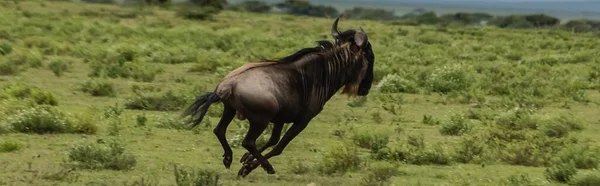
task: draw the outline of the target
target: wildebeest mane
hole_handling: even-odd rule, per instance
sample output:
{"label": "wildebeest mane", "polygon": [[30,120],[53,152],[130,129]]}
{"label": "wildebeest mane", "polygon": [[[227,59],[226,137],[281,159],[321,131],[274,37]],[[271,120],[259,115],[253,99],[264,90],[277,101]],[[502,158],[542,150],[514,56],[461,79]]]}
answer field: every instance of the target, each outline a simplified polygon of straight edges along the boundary
{"label": "wildebeest mane", "polygon": [[284,57],[280,59],[265,59],[264,57],[262,61],[266,62],[287,63],[291,63],[295,61],[296,61],[304,56],[312,53],[319,52],[326,50],[331,49],[335,46],[332,42],[325,40],[321,40],[316,42],[320,45],[319,46],[308,48],[304,48],[288,56]]}

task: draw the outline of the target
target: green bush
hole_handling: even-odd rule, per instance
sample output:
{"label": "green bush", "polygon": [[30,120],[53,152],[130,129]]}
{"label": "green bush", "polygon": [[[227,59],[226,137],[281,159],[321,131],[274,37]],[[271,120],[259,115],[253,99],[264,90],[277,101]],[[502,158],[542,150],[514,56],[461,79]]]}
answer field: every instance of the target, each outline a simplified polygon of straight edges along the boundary
{"label": "green bush", "polygon": [[385,93],[398,93],[402,92],[407,93],[417,93],[419,92],[417,83],[411,80],[406,79],[397,74],[387,74],[378,84],[378,90]]}
{"label": "green bush", "polygon": [[461,91],[466,90],[470,87],[473,82],[473,80],[470,75],[470,73],[466,70],[464,65],[447,65],[433,70],[425,82],[431,91],[443,93],[448,93],[454,91]]}
{"label": "green bush", "polygon": [[298,160],[294,160],[290,165],[290,167],[289,168],[291,173],[298,175],[300,175],[308,173],[310,170],[310,168],[302,161]]}
{"label": "green bush", "polygon": [[385,185],[389,184],[389,179],[400,174],[395,164],[388,162],[378,162],[371,164],[368,168],[367,172],[368,171],[367,175],[363,178],[361,183],[360,184],[360,185],[367,186],[372,186]]}
{"label": "green bush", "polygon": [[70,67],[74,62],[75,64],[75,59],[68,57],[55,57],[51,59],[49,65],[48,63],[48,68],[56,75],[54,76],[61,77],[65,72],[69,72]]}
{"label": "green bush", "polygon": [[595,186],[600,185],[600,175],[596,172],[592,173],[578,176],[576,176],[569,181],[568,185],[571,186]]}
{"label": "green bush", "polygon": [[11,61],[4,61],[0,60],[0,75],[6,76],[9,75],[16,75],[20,73],[23,69],[20,66],[10,62]]}
{"label": "green bush", "polygon": [[445,135],[461,135],[464,133],[469,132],[471,127],[469,123],[468,118],[463,114],[459,113],[455,113],[450,116],[450,120],[442,124],[440,130],[440,134]]}
{"label": "green bush", "polygon": [[566,163],[565,163],[554,165],[546,169],[544,173],[546,177],[547,180],[554,182],[563,183],[567,183],[577,174],[577,170],[574,163],[570,162]]}
{"label": "green bush", "polygon": [[90,77],[131,78],[140,82],[151,82],[155,79],[156,75],[163,73],[165,70],[159,67],[154,64],[150,64],[142,62],[136,60],[139,55],[139,50],[132,46],[126,45],[119,45],[101,53],[97,61],[93,61],[90,65],[93,70],[87,75]]}
{"label": "green bush", "polygon": [[3,39],[0,39],[0,55],[7,55],[11,53],[12,51],[12,46],[10,42]]}
{"label": "green bush", "polygon": [[338,173],[339,174],[343,174],[349,171],[356,170],[358,169],[361,162],[361,160],[357,153],[357,149],[352,145],[337,145],[330,148],[326,153],[323,158],[322,162],[318,168],[319,172],[325,174],[330,175]]}
{"label": "green bush", "polygon": [[424,114],[423,116],[422,123],[428,125],[439,125],[440,123],[440,121],[435,119],[434,117],[430,115]]}
{"label": "green bush", "polygon": [[428,147],[421,149],[412,150],[407,153],[408,155],[406,159],[408,163],[416,165],[451,165],[453,158],[448,150],[444,148],[441,144],[434,144],[433,147]]}
{"label": "green bush", "polygon": [[217,171],[209,169],[196,169],[188,167],[179,167],[176,165],[174,165],[174,173],[176,184],[179,186],[197,185],[208,186],[217,186],[221,185],[220,181],[221,175]]}
{"label": "green bush", "polygon": [[116,96],[116,92],[114,83],[106,79],[91,79],[82,84],[79,89],[80,91],[88,93],[93,96],[107,96],[112,97]]}
{"label": "green bush", "polygon": [[366,131],[364,132],[359,132],[355,134],[352,138],[355,144],[362,148],[370,149],[372,152],[376,152],[381,149],[385,147],[386,147],[389,142],[389,135],[381,133],[368,132]]}
{"label": "green bush", "polygon": [[72,166],[87,169],[99,169],[122,170],[128,170],[133,168],[137,163],[136,157],[133,155],[125,151],[125,147],[117,142],[113,141],[105,145],[97,144],[95,143],[79,144],[71,148],[68,153],[68,159]]}
{"label": "green bush", "polygon": [[16,50],[6,56],[8,63],[16,65],[22,68],[22,69],[33,68],[38,68],[43,66],[42,62],[43,58],[43,54],[42,54],[36,50],[30,50],[24,51],[20,50]]}
{"label": "green bush", "polygon": [[137,92],[134,97],[128,99],[124,106],[128,109],[141,110],[166,111],[172,111],[180,109],[188,103],[188,96],[170,90],[166,92],[146,94]]}
{"label": "green bush", "polygon": [[1,88],[2,92],[0,92],[0,99],[16,98],[22,100],[31,100],[40,105],[47,105],[58,106],[58,100],[52,92],[43,90],[34,86],[31,86],[24,83],[16,83],[12,84],[6,85]]}
{"label": "green bush", "polygon": [[3,141],[5,142],[0,142],[0,152],[5,152],[3,153],[10,152],[14,152],[20,150],[22,147],[23,146],[19,143],[12,141]]}
{"label": "green bush", "polygon": [[385,159],[390,160],[401,161],[409,164],[420,165],[451,165],[454,159],[450,153],[449,149],[444,148],[444,145],[437,143],[430,146],[426,145],[423,135],[416,135],[412,134],[407,137],[406,143],[400,143],[400,145],[392,149],[384,148],[379,151],[376,155],[376,159]]}
{"label": "green bush", "polygon": [[538,184],[534,184],[534,182],[530,179],[529,175],[525,174],[511,174],[505,181],[506,184],[510,186],[534,186]]}
{"label": "green bush", "polygon": [[577,169],[597,169],[599,165],[600,161],[600,149],[590,146],[591,145],[586,143],[584,144],[579,144],[571,145],[567,147],[558,155],[558,159],[559,157],[558,163],[573,162]]}
{"label": "green bush", "polygon": [[487,150],[487,145],[485,142],[486,138],[480,135],[466,135],[461,138],[456,149],[456,155],[455,159],[459,162],[465,163],[476,162],[480,162],[485,161],[485,157]]}
{"label": "green bush", "polygon": [[17,112],[9,116],[5,121],[7,125],[11,127],[11,129],[17,132],[28,133],[46,134],[59,133],[71,133],[94,134],[96,133],[97,129],[96,125],[89,118],[81,117],[75,117],[68,113],[63,112],[53,107],[42,105],[38,106],[17,111]]}
{"label": "green bush", "polygon": [[159,116],[156,126],[157,128],[174,129],[180,130],[185,129],[190,129],[190,126],[186,125],[185,124],[184,120],[180,119],[179,117],[175,117],[170,115],[164,115],[160,117]]}

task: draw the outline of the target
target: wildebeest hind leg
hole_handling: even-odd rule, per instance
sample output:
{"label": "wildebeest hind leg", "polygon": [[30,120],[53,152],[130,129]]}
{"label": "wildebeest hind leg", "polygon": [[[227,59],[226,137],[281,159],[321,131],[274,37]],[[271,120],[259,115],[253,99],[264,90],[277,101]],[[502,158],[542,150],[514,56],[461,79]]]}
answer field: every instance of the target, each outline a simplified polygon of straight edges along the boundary
{"label": "wildebeest hind leg", "polygon": [[[273,127],[271,136],[268,142],[263,146],[261,148],[259,151],[261,153],[265,151],[266,149],[275,145],[279,142],[283,128],[284,123],[274,123],[274,127]],[[250,152],[246,152],[240,160],[240,163],[245,163],[243,162],[250,163],[253,159],[254,161],[254,157]]]}
{"label": "wildebeest hind leg", "polygon": [[[272,166],[260,153],[257,148],[255,143],[260,134],[265,130],[268,124],[268,121],[264,122],[261,121],[259,122],[255,120],[250,120],[250,126],[246,136],[243,142],[242,141],[242,146],[252,154],[257,159],[268,174],[274,174],[275,172]],[[248,175],[252,169],[256,168],[257,165],[251,164],[244,164],[238,173],[238,176],[244,177]]]}
{"label": "wildebeest hind leg", "polygon": [[224,109],[221,118],[219,122],[213,131],[216,136],[221,144],[223,148],[224,152],[223,157],[223,163],[227,170],[228,169],[229,169],[232,162],[232,150],[227,141],[226,136],[227,127],[228,127],[230,123],[233,119],[236,111],[228,105],[224,103]]}

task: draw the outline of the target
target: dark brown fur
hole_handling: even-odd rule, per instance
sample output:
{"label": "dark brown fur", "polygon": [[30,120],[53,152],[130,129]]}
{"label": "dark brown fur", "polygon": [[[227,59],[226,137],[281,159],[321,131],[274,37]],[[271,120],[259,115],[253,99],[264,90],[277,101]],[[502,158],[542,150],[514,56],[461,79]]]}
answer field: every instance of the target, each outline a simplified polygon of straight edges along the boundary
{"label": "dark brown fur", "polygon": [[[267,159],[282,153],[285,148],[307,125],[316,115],[320,113],[327,101],[343,86],[342,94],[364,96],[368,95],[371,85],[374,56],[365,32],[352,30],[341,33],[337,32],[337,18],[332,29],[332,35],[337,42],[320,41],[317,47],[303,49],[287,57],[277,60],[266,60],[262,63],[250,63],[236,69],[228,74],[214,90],[199,97],[185,112],[183,116],[192,115],[194,126],[200,123],[212,103],[221,102],[225,105],[221,119],[213,131],[219,140],[224,150],[223,161],[224,166],[229,169],[232,159],[232,152],[225,137],[227,127],[237,112],[239,118],[249,120],[250,126],[247,135],[241,145],[249,151],[240,159],[244,164],[237,176],[245,176],[260,165],[270,174],[274,175],[275,171]],[[255,146],[255,141],[271,121],[275,125],[272,136],[268,143],[259,150]],[[284,123],[293,123],[292,127],[287,131],[281,140],[279,139]],[[261,154],[265,149],[273,145],[277,146],[265,155]]]}

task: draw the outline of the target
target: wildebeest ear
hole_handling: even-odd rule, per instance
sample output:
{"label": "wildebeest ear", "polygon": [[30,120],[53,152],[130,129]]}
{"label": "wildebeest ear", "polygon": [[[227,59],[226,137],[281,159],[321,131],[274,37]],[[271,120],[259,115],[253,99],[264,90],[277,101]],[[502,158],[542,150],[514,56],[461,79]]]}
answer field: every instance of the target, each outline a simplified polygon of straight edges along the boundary
{"label": "wildebeest ear", "polygon": [[368,41],[368,39],[367,35],[361,27],[361,31],[360,32],[356,32],[354,38],[355,44],[361,48],[365,46]]}

